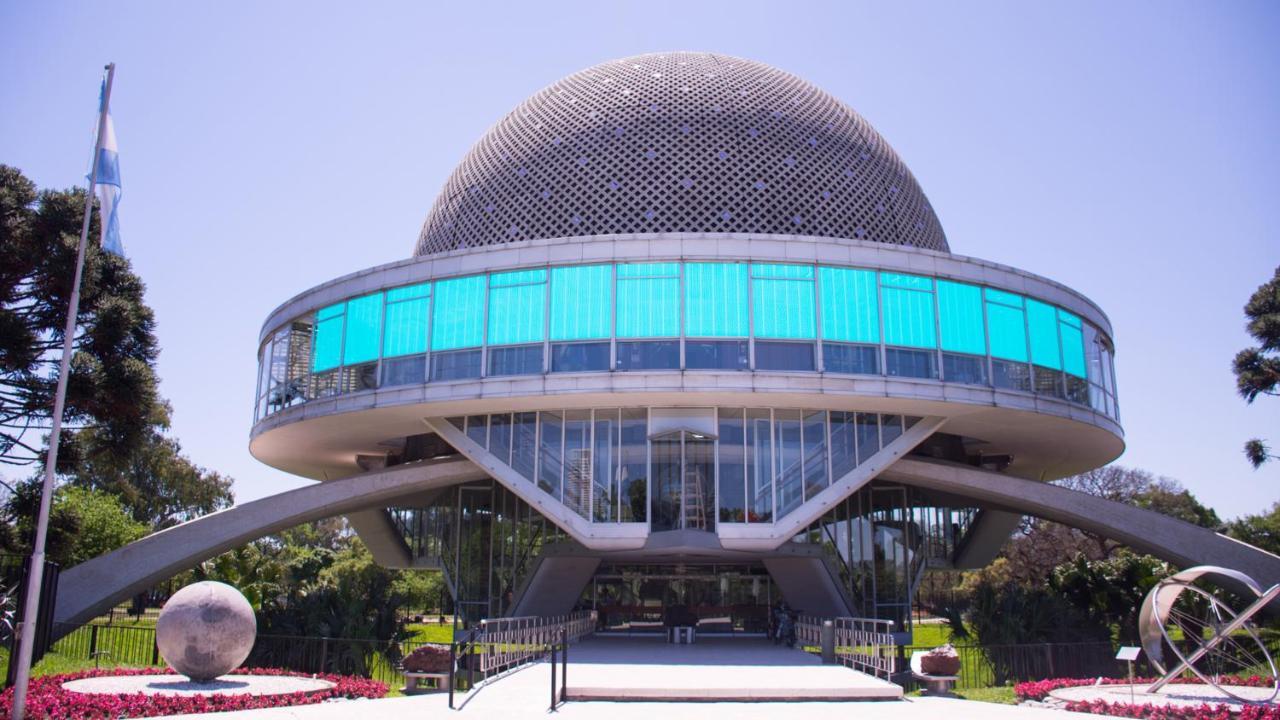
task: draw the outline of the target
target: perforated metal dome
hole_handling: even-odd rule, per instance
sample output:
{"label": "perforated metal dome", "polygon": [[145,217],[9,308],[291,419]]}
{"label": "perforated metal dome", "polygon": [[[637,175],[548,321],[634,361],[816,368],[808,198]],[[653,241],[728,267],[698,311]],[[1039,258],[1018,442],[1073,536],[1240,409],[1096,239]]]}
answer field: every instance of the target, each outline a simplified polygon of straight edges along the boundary
{"label": "perforated metal dome", "polygon": [[890,146],[862,117],[830,95],[797,77],[757,62],[707,53],[671,52],[615,60],[578,72],[533,95],[486,133],[450,177],[425,222],[416,250],[418,255],[532,239],[629,233],[712,232],[808,235],[859,239],[950,251],[941,225],[914,177]]}

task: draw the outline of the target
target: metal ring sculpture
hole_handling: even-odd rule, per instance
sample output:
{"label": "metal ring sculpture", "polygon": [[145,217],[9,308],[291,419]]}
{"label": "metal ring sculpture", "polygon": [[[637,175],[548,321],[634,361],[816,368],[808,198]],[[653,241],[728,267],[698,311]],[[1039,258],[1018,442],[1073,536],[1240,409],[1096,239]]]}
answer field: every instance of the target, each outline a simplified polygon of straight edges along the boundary
{"label": "metal ring sculpture", "polygon": [[[1273,702],[1280,693],[1280,674],[1271,655],[1258,635],[1252,618],[1280,595],[1280,584],[1265,591],[1250,577],[1237,571],[1213,566],[1197,566],[1182,571],[1161,581],[1149,592],[1140,609],[1139,632],[1146,655],[1163,676],[1147,689],[1152,694],[1188,670],[1228,697],[1244,702]],[[1271,693],[1267,698],[1244,697],[1219,681],[1223,676],[1242,673],[1271,676]],[[1250,592],[1257,599],[1238,614],[1212,593],[1195,585],[1202,578],[1247,596]],[[1166,649],[1174,656],[1166,661]]]}

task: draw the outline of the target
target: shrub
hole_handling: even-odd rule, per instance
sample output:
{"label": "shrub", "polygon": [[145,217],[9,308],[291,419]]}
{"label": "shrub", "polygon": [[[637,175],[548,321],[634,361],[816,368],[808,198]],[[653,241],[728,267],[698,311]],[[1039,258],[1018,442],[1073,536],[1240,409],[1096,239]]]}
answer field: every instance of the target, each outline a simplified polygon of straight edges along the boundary
{"label": "shrub", "polygon": [[[63,682],[94,677],[165,674],[177,674],[145,668],[92,670],[68,674],[43,676],[30,680],[27,701],[27,714],[34,718],[57,718],[69,720],[109,720],[182,714],[218,712],[311,704],[339,698],[382,698],[388,691],[386,684],[364,678],[336,675],[318,675],[314,677],[335,683],[333,688],[312,693],[297,693],[263,696],[231,695],[154,696],[137,693],[131,694],[95,695],[66,691],[62,687]],[[268,668],[235,670],[231,675],[297,675],[288,671]],[[6,720],[12,716],[12,687],[0,695],[0,720]]]}
{"label": "shrub", "polygon": [[448,646],[428,644],[417,648],[402,660],[402,668],[405,672],[428,673],[446,673],[451,671],[450,656],[450,651]]}

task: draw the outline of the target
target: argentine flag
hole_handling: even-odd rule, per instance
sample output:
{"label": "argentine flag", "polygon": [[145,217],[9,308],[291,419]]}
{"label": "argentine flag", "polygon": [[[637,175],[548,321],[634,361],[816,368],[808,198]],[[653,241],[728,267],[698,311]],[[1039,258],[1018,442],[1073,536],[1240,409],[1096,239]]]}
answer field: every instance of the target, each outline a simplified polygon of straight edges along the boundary
{"label": "argentine flag", "polygon": [[[108,109],[99,148],[99,154],[97,159],[96,188],[100,203],[101,246],[104,250],[123,257],[124,251],[120,237],[117,211],[121,196],[121,183],[117,147],[112,118]],[[106,85],[104,81],[100,103],[106,103]]]}

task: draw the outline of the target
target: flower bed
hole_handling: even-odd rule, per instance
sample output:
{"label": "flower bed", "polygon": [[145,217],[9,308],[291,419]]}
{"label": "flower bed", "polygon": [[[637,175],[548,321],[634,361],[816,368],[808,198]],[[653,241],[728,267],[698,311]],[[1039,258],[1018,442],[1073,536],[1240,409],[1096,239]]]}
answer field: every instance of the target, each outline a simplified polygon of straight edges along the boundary
{"label": "flower bed", "polygon": [[[1280,720],[1280,707],[1248,705],[1235,711],[1228,705],[1207,703],[1196,706],[1161,706],[1139,703],[1108,702],[1104,700],[1066,701],[1058,706],[1067,711],[1127,718],[1139,718],[1147,720]],[[1038,681],[1021,683],[1015,686],[1015,695],[1021,701],[1043,701],[1055,689],[1096,685],[1128,685],[1129,680],[1120,678],[1058,678]],[[1224,685],[1258,687],[1269,687],[1271,680],[1254,675],[1248,678],[1224,677],[1219,681]],[[1154,683],[1157,678],[1134,678],[1134,684]],[[1192,684],[1200,681],[1192,678],[1180,678],[1171,682]]]}
{"label": "flower bed", "polygon": [[[27,715],[32,718],[55,718],[71,720],[110,720],[192,713],[205,713],[311,704],[337,698],[382,698],[389,689],[381,682],[357,677],[322,674],[313,676],[334,683],[334,688],[310,693],[295,693],[256,696],[240,695],[155,696],[138,693],[92,695],[67,691],[61,687],[64,682],[93,677],[168,674],[177,673],[153,668],[93,670],[68,674],[37,677],[30,681],[27,699]],[[237,670],[231,675],[302,675],[291,671],[266,668]],[[0,720],[11,718],[13,691],[11,687],[0,695]]]}

